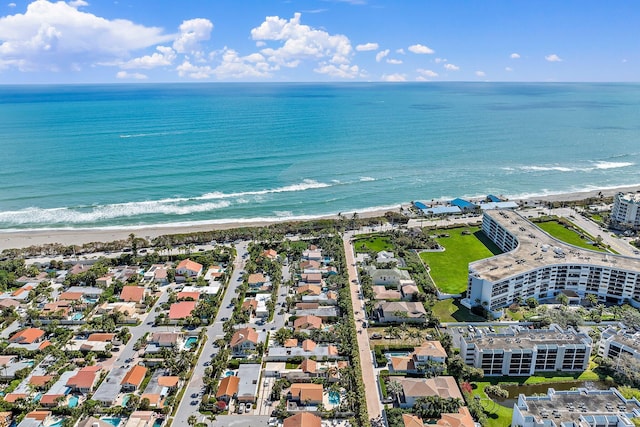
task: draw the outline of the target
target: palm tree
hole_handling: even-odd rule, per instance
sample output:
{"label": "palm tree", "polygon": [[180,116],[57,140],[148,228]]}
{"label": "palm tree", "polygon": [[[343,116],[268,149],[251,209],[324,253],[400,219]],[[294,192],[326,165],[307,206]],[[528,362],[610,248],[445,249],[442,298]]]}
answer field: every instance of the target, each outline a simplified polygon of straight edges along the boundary
{"label": "palm tree", "polygon": [[197,417],[193,414],[188,417],[187,422],[190,425],[188,426],[193,426],[195,425],[197,421]]}
{"label": "palm tree", "polygon": [[400,395],[403,391],[403,387],[402,386],[399,382],[394,380],[390,380],[387,385],[387,390],[393,397],[397,402],[399,405],[400,403]]}

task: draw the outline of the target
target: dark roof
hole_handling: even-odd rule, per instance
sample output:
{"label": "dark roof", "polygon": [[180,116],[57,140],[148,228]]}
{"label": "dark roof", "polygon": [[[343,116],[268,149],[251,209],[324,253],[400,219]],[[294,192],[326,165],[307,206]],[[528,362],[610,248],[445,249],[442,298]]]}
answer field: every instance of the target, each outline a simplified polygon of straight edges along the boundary
{"label": "dark roof", "polygon": [[494,195],[490,194],[487,197],[487,199],[491,202],[501,202],[502,200],[502,199]]}
{"label": "dark roof", "polygon": [[466,200],[460,198],[456,198],[449,203],[452,205],[457,206],[464,210],[465,209],[472,209],[476,208],[476,205]]}

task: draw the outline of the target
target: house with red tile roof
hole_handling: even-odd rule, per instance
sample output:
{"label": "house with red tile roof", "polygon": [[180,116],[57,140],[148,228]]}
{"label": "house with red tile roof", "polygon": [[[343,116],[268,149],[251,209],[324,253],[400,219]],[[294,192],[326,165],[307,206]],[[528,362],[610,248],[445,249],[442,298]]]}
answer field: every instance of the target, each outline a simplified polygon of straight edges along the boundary
{"label": "house with red tile roof", "polygon": [[458,413],[442,413],[440,420],[437,421],[436,425],[443,427],[475,427],[476,424],[467,407],[464,406],[459,408]]}
{"label": "house with red tile roof", "polygon": [[286,418],[283,422],[283,427],[322,427],[321,418],[309,412],[302,412]]}
{"label": "house with red tile roof", "polygon": [[113,281],[113,276],[109,274],[96,279],[96,284],[97,286],[108,287],[112,285]]}
{"label": "house with red tile roof", "polygon": [[251,287],[259,287],[263,285],[267,281],[265,277],[262,273],[254,273],[249,275],[248,280],[248,285]]}
{"label": "house with red tile roof", "polygon": [[298,402],[301,405],[316,405],[323,402],[323,384],[305,383],[295,383],[291,385],[287,400]]}
{"label": "house with red tile roof", "polygon": [[258,343],[259,336],[255,329],[250,327],[246,327],[238,330],[234,333],[230,341],[230,345],[232,352],[236,355],[243,355],[255,350]]}
{"label": "house with red tile roof", "polygon": [[169,319],[174,322],[185,319],[190,316],[195,309],[197,305],[197,301],[183,301],[174,303],[170,306],[169,313]]}
{"label": "house with red tile roof", "polygon": [[82,301],[83,294],[80,292],[62,292],[58,297],[59,302],[60,301]]}
{"label": "house with red tile roof", "polygon": [[201,293],[197,292],[187,291],[182,291],[177,293],[176,298],[179,301],[197,301],[200,299]]}
{"label": "house with red tile roof", "polygon": [[422,419],[412,414],[402,414],[403,423],[405,427],[424,427],[424,424]]}
{"label": "house with red tile roof", "polygon": [[147,368],[140,365],[135,365],[129,370],[121,382],[121,386],[124,391],[131,392],[136,390],[139,388],[143,381],[147,372]]}
{"label": "house with red tile roof", "polygon": [[312,285],[306,284],[308,285],[304,285],[297,287],[296,291],[297,295],[310,295],[317,296],[321,294],[322,290],[320,286],[316,285]]}
{"label": "house with red tile roof", "polygon": [[145,293],[145,288],[140,286],[124,286],[121,292],[119,297],[120,301],[127,302],[135,302],[136,304],[140,304],[144,301]]}
{"label": "house with red tile roof", "polygon": [[24,344],[31,344],[42,341],[46,332],[38,328],[27,328],[23,330],[16,333],[9,338],[9,342],[13,343]]}
{"label": "house with red tile roof", "polygon": [[305,315],[307,316],[302,316],[294,320],[294,328],[296,331],[305,330],[314,330],[322,328],[322,321],[319,317],[311,315]]}
{"label": "house with red tile roof", "polygon": [[264,251],[263,250],[262,256],[268,259],[273,260],[277,259],[278,255],[277,251],[276,251],[273,249],[268,249]]}
{"label": "house with red tile roof", "polygon": [[407,408],[413,407],[417,399],[421,397],[432,396],[437,396],[444,399],[450,398],[463,400],[462,395],[454,378],[450,376],[440,376],[432,378],[418,378],[396,377],[393,379],[402,385],[402,392],[400,396],[400,408]]}
{"label": "house with red tile roof", "polygon": [[196,278],[201,275],[203,270],[203,266],[196,262],[189,259],[185,259],[180,262],[177,266],[175,272],[177,277],[181,277],[183,280],[188,277],[191,278]]}
{"label": "house with red tile roof", "polygon": [[30,385],[37,389],[45,389],[48,384],[54,377],[50,375],[32,375],[29,379],[29,385]]}
{"label": "house with red tile roof", "polygon": [[76,391],[85,394],[93,392],[93,390],[99,378],[99,373],[103,367],[96,365],[93,366],[88,366],[81,369],[72,377],[67,381],[66,386],[72,389],[72,391]]}
{"label": "house with red tile roof", "polygon": [[235,397],[236,397],[238,392],[240,378],[234,375],[230,375],[222,379],[219,386],[216,394],[216,398],[223,401],[228,402]]}

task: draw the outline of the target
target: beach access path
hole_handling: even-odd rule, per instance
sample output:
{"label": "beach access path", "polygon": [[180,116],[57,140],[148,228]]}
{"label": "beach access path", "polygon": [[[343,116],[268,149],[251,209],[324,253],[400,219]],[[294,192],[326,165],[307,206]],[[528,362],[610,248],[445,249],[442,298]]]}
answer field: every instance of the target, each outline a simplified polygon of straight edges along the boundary
{"label": "beach access path", "polygon": [[349,285],[357,333],[357,340],[359,351],[360,362],[364,384],[368,415],[370,419],[375,419],[381,416],[381,398],[378,391],[377,379],[373,365],[373,357],[370,348],[368,333],[363,327],[363,321],[366,320],[366,313],[364,309],[364,301],[359,298],[360,289],[355,262],[353,246],[351,240],[354,234],[353,232],[348,232],[343,235],[343,242],[349,278]]}

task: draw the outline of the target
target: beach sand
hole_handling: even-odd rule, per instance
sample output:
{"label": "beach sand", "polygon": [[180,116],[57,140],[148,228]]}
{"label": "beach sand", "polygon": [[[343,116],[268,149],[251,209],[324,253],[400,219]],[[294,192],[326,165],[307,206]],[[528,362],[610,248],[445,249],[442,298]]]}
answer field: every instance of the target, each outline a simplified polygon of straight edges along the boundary
{"label": "beach sand", "polygon": [[[0,230],[0,250],[15,248],[20,248],[51,243],[57,243],[65,245],[79,245],[92,242],[104,242],[127,239],[131,233],[143,238],[150,239],[163,235],[202,231],[228,229],[242,227],[256,227],[267,226],[277,221],[259,222],[235,222],[231,221],[226,223],[184,225],[172,225],[152,227],[113,229],[74,229],[54,230],[10,231],[4,232]],[[592,197],[598,197],[600,192],[605,197],[612,196],[618,192],[633,192],[640,191],[640,186],[631,186],[611,189],[594,190],[582,192],[568,193],[544,196],[536,196],[524,199],[512,199],[516,201],[527,201],[531,204],[542,202],[583,200]],[[357,213],[360,218],[381,216],[390,209]],[[343,212],[342,216],[349,219],[353,212]],[[328,216],[320,216],[317,218],[337,218],[337,214]]]}

